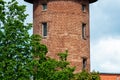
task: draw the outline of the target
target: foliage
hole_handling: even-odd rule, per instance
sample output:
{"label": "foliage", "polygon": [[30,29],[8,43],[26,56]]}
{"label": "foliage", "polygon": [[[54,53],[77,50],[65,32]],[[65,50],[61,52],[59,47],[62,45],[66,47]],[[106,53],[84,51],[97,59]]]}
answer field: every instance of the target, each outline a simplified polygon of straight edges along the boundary
{"label": "foliage", "polygon": [[0,79],[3,80],[29,80],[31,75],[32,66],[30,66],[30,61],[31,63],[32,57],[30,47],[30,37],[28,31],[33,26],[30,24],[24,24],[24,22],[27,16],[28,15],[24,13],[25,11],[25,7],[24,5],[20,6],[15,0],[13,0],[9,2],[5,2],[5,0],[0,0]]}
{"label": "foliage", "polygon": [[58,53],[58,55],[62,61],[66,61],[67,59],[68,53],[67,49],[65,53]]}
{"label": "foliage", "polygon": [[97,72],[93,71],[92,73],[91,71],[91,76],[92,80],[100,80],[100,76],[99,72]]}
{"label": "foliage", "polygon": [[[70,64],[66,61],[62,61],[65,60],[66,59],[62,58],[63,60],[56,61],[58,60],[52,59],[50,58],[45,56],[47,51],[47,48],[43,47],[42,48],[40,44],[39,46],[39,43],[40,39],[38,35],[36,36],[38,36],[36,40],[35,38],[35,43],[33,40],[33,45],[36,44],[34,47],[33,51],[35,56],[34,62],[35,70],[33,74],[34,78],[34,80],[69,80],[75,75],[73,74],[74,68],[70,68],[68,65]],[[64,53],[59,53],[62,55],[68,54],[66,52]]]}
{"label": "foliage", "polygon": [[90,80],[90,74],[85,70],[83,70],[83,71],[75,75],[75,80]]}
{"label": "foliage", "polygon": [[75,74],[75,76],[73,80],[100,80],[100,78],[99,73],[94,71],[90,73],[85,70],[83,70],[83,71],[77,74]]}

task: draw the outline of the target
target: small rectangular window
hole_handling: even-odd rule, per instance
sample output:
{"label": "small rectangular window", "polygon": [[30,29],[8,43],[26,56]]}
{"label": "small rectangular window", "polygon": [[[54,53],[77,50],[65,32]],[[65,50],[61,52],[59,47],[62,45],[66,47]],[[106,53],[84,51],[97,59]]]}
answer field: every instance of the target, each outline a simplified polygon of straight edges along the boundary
{"label": "small rectangular window", "polygon": [[87,60],[86,58],[82,58],[82,65],[83,65],[82,69],[85,69],[86,68]]}
{"label": "small rectangular window", "polygon": [[84,23],[82,23],[82,38],[85,39],[86,39],[86,24]]}
{"label": "small rectangular window", "polygon": [[47,4],[42,4],[42,10],[47,10]]}
{"label": "small rectangular window", "polygon": [[82,11],[85,12],[86,10],[86,5],[84,4],[82,4]]}
{"label": "small rectangular window", "polygon": [[47,23],[45,22],[46,23],[42,23],[42,33],[43,37],[46,37],[47,35]]}

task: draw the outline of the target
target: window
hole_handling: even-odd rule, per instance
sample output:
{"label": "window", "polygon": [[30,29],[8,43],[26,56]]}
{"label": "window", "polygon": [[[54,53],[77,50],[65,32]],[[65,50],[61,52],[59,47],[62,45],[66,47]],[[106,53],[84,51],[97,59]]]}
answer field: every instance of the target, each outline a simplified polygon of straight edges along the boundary
{"label": "window", "polygon": [[47,10],[47,4],[42,4],[42,10]]}
{"label": "window", "polygon": [[43,37],[46,37],[47,35],[47,23],[45,22],[46,23],[42,23],[42,33]]}
{"label": "window", "polygon": [[83,64],[82,69],[84,69],[86,68],[87,61],[87,58],[82,58],[82,66]]}
{"label": "window", "polygon": [[82,4],[82,11],[85,12],[86,10],[86,5],[84,4]]}
{"label": "window", "polygon": [[82,23],[82,38],[85,39],[86,39],[86,24],[84,23]]}

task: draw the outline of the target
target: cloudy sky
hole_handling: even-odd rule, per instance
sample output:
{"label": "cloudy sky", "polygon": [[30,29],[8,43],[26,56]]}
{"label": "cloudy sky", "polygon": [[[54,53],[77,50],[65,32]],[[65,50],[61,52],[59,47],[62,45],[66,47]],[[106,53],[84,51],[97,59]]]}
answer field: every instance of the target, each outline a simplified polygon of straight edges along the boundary
{"label": "cloudy sky", "polygon": [[91,26],[90,24],[91,34],[91,70],[96,70],[100,72],[105,72],[116,73],[120,73],[120,19],[120,0],[99,0],[99,1],[95,3],[90,5],[90,12],[91,18],[90,17]]}
{"label": "cloudy sky", "polygon": [[[95,70],[100,72],[109,73],[120,73],[120,19],[120,0],[97,0],[99,1],[90,5],[90,23],[91,45],[91,71]],[[24,0],[17,0],[20,4],[24,4],[27,5],[27,11],[25,11],[31,15],[27,18],[27,20],[28,22],[32,22],[32,5],[23,1]]]}

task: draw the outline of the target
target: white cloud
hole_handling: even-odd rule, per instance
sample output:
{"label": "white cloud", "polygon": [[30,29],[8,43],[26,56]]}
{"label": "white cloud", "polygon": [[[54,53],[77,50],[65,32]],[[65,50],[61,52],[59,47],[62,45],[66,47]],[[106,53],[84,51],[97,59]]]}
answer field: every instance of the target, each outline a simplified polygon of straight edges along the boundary
{"label": "white cloud", "polygon": [[[94,4],[92,4],[90,9],[91,13],[90,12],[91,19],[90,17],[91,23],[91,28],[90,26],[91,32],[91,68],[92,70],[96,70],[102,72],[111,72],[120,73],[120,57],[119,59],[120,55],[120,25],[119,27],[120,23],[119,19],[120,17],[120,0],[115,0],[117,1],[111,0],[99,0]],[[117,38],[113,36],[118,36]]]}
{"label": "white cloud", "polygon": [[91,56],[92,54],[91,59],[91,66],[92,70],[96,70],[102,72],[115,72],[113,73],[119,72],[120,74],[120,38],[115,38],[109,37],[111,38],[104,38],[100,39],[98,43],[95,44],[95,43],[92,44],[91,42]]}

